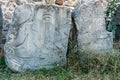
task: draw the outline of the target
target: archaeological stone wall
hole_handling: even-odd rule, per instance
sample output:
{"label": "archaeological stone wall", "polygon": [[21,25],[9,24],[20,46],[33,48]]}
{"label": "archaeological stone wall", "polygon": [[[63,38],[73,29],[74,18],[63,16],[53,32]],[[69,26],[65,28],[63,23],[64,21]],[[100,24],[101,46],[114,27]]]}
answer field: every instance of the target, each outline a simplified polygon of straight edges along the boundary
{"label": "archaeological stone wall", "polygon": [[[6,33],[7,35],[8,29],[12,20],[13,13],[15,8],[18,6],[29,4],[33,3],[31,4],[38,4],[36,3],[43,4],[54,4],[66,6],[73,7],[73,8],[78,6],[79,5],[83,3],[87,3],[91,1],[96,1],[94,0],[0,0],[0,3],[3,16],[3,25],[2,36],[5,37]],[[103,2],[101,2],[102,6],[104,4],[103,8],[106,8],[107,4],[108,3],[104,0],[99,0]],[[61,3],[62,1],[62,5]]]}

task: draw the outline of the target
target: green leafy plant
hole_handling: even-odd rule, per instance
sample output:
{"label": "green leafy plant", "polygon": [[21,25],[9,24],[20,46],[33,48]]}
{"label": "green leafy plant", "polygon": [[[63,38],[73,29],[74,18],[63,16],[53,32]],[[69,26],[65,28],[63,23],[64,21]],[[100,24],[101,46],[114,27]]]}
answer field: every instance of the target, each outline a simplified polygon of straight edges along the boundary
{"label": "green leafy plant", "polygon": [[117,22],[115,21],[114,20],[116,16],[116,14],[118,11],[118,9],[116,9],[120,6],[119,2],[120,4],[120,0],[113,0],[109,2],[107,10],[105,12],[106,16],[105,20],[106,19],[107,30],[114,33],[113,34],[115,37],[115,31],[117,28]]}

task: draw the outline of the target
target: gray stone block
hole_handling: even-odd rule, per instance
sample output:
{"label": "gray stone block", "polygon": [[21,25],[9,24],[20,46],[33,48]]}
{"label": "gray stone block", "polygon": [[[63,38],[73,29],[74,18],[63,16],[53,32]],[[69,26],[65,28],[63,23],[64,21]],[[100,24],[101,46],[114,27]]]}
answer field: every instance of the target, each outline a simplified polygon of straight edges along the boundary
{"label": "gray stone block", "polygon": [[103,8],[101,2],[97,1],[97,2],[92,1],[94,2],[90,2],[84,3],[83,4],[79,6],[79,12],[77,8],[76,10],[78,11],[76,11],[77,13],[78,14],[74,15],[74,20],[78,31],[77,42],[78,40],[78,45],[79,49],[82,49],[84,51],[90,51],[94,52],[95,51],[97,53],[111,53],[113,48],[113,37],[111,32],[107,32],[106,30],[105,21],[105,17]]}
{"label": "gray stone block", "polygon": [[29,5],[21,6],[17,7],[14,12],[13,19],[10,28],[8,32],[6,43],[4,49],[5,49],[5,53],[6,63],[12,70],[21,72],[27,70],[27,69],[34,70],[44,68],[48,68],[46,69],[53,68],[56,64],[62,65],[66,64],[66,56],[68,41],[69,34],[71,26],[71,12],[70,8],[62,6],[52,5],[33,4],[27,4]]}

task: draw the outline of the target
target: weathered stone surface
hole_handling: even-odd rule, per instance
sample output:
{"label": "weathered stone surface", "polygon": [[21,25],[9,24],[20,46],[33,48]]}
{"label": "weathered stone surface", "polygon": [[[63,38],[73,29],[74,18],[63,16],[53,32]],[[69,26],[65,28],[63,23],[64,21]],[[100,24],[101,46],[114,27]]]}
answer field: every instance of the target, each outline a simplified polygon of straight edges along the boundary
{"label": "weathered stone surface", "polygon": [[113,42],[112,33],[106,31],[105,23],[104,14],[103,8],[100,2],[98,1],[96,2],[90,2],[80,5],[75,11],[74,13],[73,11],[73,16],[75,21],[78,32],[78,38],[77,36],[78,44],[79,48],[85,51],[88,50],[86,51],[92,50],[90,51],[95,51],[99,53],[107,53],[112,52],[113,45],[112,44]]}
{"label": "weathered stone surface", "polygon": [[90,2],[94,2],[92,3],[97,2],[101,2],[101,3],[103,7],[103,8],[105,12],[108,6],[108,1],[106,0],[81,0],[81,5],[82,3],[86,3],[86,4]]}
{"label": "weathered stone surface", "polygon": [[25,6],[20,6],[16,8],[13,16],[13,20],[9,29],[7,37],[7,41],[4,48],[5,48],[5,54],[6,62],[9,68],[10,68],[13,70],[21,72],[27,69],[32,69],[32,70],[44,68],[51,68],[55,66],[55,64],[59,64],[62,65],[66,63],[66,56],[68,41],[69,34],[71,23],[71,12],[70,8],[61,6],[53,5],[48,5],[34,4],[30,4]]}
{"label": "weathered stone surface", "polygon": [[55,3],[55,4],[62,5],[63,5],[64,1],[65,0],[56,0]]}
{"label": "weathered stone surface", "polygon": [[64,5],[67,6],[71,7],[75,7],[81,4],[81,0],[65,0]]}
{"label": "weathered stone surface", "polygon": [[55,0],[45,0],[46,4],[55,4]]}
{"label": "weathered stone surface", "polygon": [[5,18],[7,19],[11,19],[12,18],[12,14],[10,12],[6,12],[8,13],[5,13]]}
{"label": "weathered stone surface", "polygon": [[1,28],[3,24],[3,20],[1,7],[0,5],[0,28]]}
{"label": "weathered stone surface", "polygon": [[2,14],[1,5],[0,8],[0,47],[1,49],[2,39],[1,41],[2,31],[3,19]]}
{"label": "weathered stone surface", "polygon": [[5,38],[6,35],[10,24],[11,23],[11,19],[13,15],[13,12],[16,6],[16,4],[11,0],[0,0],[1,4],[1,7],[3,15],[3,20],[2,33],[3,37]]}

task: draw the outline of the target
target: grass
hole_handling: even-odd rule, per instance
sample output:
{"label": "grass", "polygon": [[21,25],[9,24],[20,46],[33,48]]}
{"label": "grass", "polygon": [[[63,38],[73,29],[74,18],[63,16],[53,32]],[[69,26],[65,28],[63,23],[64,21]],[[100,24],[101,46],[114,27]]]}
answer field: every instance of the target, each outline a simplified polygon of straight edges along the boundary
{"label": "grass", "polygon": [[68,53],[67,59],[68,59],[67,65],[62,67],[56,67],[53,69],[47,70],[45,69],[33,71],[29,71],[29,70],[23,73],[19,73],[11,71],[5,64],[4,57],[5,56],[0,56],[0,80],[120,80],[120,48],[119,44],[115,44],[115,48],[112,54],[108,54],[104,55],[94,54],[90,52],[84,53],[80,51],[79,51],[75,48],[70,50]]}

